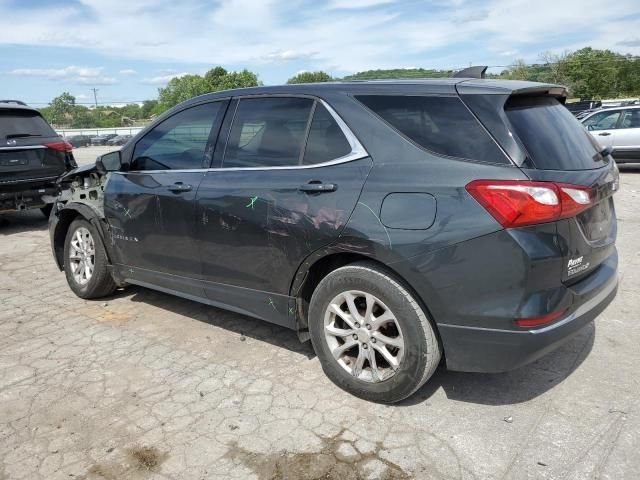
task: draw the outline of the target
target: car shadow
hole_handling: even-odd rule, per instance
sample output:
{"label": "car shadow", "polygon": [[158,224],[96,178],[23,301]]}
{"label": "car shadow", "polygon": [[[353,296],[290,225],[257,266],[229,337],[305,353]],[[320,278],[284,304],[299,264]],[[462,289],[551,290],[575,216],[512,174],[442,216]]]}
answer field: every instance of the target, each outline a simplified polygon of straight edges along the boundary
{"label": "car shadow", "polygon": [[[430,380],[413,395],[396,405],[401,406],[411,406],[426,402],[441,388],[449,399],[463,402],[495,406],[517,404],[536,398],[563,382],[586,358],[593,347],[595,336],[595,324],[592,323],[553,352],[531,364],[509,372],[492,374],[451,372],[441,365]],[[286,328],[214,307],[137,286],[129,286],[104,299],[129,297],[131,301],[146,303],[158,308],[237,333],[244,336],[267,343],[279,348],[284,348],[312,359],[316,356],[310,342],[303,343],[299,342],[296,332]]]}
{"label": "car shadow", "polygon": [[314,358],[315,354],[310,342],[300,343],[296,332],[287,328],[211,306],[194,301],[137,286],[128,286],[124,289],[118,290],[113,295],[100,300],[107,300],[114,298],[129,297],[132,302],[140,302],[149,304],[155,307],[221,328],[257,340],[268,343],[276,347],[283,348],[305,356],[309,359]]}
{"label": "car shadow", "polygon": [[449,372],[441,365],[431,379],[412,396],[397,405],[410,406],[425,402],[441,387],[448,399],[469,403],[497,406],[517,404],[531,400],[545,393],[568,378],[587,357],[592,349],[595,338],[595,324],[591,323],[559,348],[533,363],[509,372],[489,374],[477,373]]}
{"label": "car shadow", "polygon": [[31,209],[31,210],[4,212],[0,213],[0,235],[6,235],[25,232],[40,231],[48,229],[48,221],[39,209]]}

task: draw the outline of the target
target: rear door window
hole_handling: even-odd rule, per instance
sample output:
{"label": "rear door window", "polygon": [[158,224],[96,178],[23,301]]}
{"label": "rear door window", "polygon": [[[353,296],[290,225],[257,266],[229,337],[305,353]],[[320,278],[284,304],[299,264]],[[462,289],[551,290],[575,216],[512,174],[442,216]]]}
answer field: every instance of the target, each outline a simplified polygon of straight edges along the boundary
{"label": "rear door window", "polygon": [[579,170],[594,169],[604,165],[604,159],[599,153],[602,149],[583,125],[554,97],[514,97],[508,100],[505,106],[505,111],[514,132],[522,143],[535,167],[539,169],[558,170]]}
{"label": "rear door window", "polygon": [[254,168],[280,166],[299,166],[314,100],[306,98],[282,97],[263,98],[249,98],[241,99],[236,110],[223,161],[223,168]]}
{"label": "rear door window", "polygon": [[624,111],[622,121],[619,128],[623,129],[634,128],[640,128],[640,109],[630,109]]}
{"label": "rear door window", "polygon": [[385,95],[360,95],[355,98],[409,139],[430,152],[450,157],[494,163],[510,163],[502,151],[460,99],[456,97]]}
{"label": "rear door window", "polygon": [[58,135],[55,132],[43,117],[39,113],[27,110],[0,109],[0,138],[4,139],[38,137],[54,137]]}

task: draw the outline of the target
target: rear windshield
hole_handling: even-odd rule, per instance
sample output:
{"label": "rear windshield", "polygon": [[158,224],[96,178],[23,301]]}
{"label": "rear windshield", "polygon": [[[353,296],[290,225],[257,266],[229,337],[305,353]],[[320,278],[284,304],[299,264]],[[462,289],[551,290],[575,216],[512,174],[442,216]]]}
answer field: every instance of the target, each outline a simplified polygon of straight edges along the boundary
{"label": "rear windshield", "polygon": [[52,137],[57,135],[47,122],[36,112],[25,110],[0,109],[0,139],[38,137]]}
{"label": "rear windshield", "polygon": [[550,97],[513,97],[506,104],[505,111],[515,133],[527,151],[529,157],[537,169],[562,170],[582,170],[593,169],[603,166],[604,158],[599,153],[602,149],[582,125],[557,99]]}
{"label": "rear windshield", "polygon": [[356,97],[358,100],[411,140],[431,152],[451,157],[494,163],[509,163],[509,161],[473,115],[457,97],[382,95],[361,95]]}

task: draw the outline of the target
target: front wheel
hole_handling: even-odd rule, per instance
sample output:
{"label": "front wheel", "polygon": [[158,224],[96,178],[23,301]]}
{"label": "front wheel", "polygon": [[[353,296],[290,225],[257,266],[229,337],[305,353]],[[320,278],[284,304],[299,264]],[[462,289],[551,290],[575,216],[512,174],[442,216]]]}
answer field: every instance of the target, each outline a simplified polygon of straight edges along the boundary
{"label": "front wheel", "polygon": [[319,284],[312,296],[309,314],[310,332],[315,351],[327,376],[340,387],[357,396],[374,402],[391,403],[399,401],[411,395],[430,378],[440,361],[441,351],[433,326],[418,303],[397,278],[392,274],[372,263],[362,262],[339,268],[328,274]]}
{"label": "front wheel", "polygon": [[65,240],[64,257],[64,268],[67,281],[71,289],[77,296],[87,299],[97,298],[111,294],[116,289],[116,285],[108,269],[108,260],[100,237],[94,226],[86,220],[80,218],[73,221],[70,226]]}

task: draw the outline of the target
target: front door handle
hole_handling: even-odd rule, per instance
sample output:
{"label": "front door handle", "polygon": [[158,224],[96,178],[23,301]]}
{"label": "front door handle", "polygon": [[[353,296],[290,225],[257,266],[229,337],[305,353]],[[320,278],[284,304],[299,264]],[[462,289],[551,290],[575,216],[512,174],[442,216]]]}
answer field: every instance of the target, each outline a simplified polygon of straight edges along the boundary
{"label": "front door handle", "polygon": [[337,189],[337,185],[332,183],[311,182],[301,185],[298,189],[303,192],[308,193],[315,193],[332,192]]}
{"label": "front door handle", "polygon": [[602,136],[609,136],[612,134],[609,132],[602,132],[604,133],[600,133],[597,135]]}
{"label": "front door handle", "polygon": [[172,192],[177,193],[188,192],[192,190],[193,189],[192,185],[181,183],[183,182],[177,182],[173,184],[168,186],[167,185],[167,189]]}

